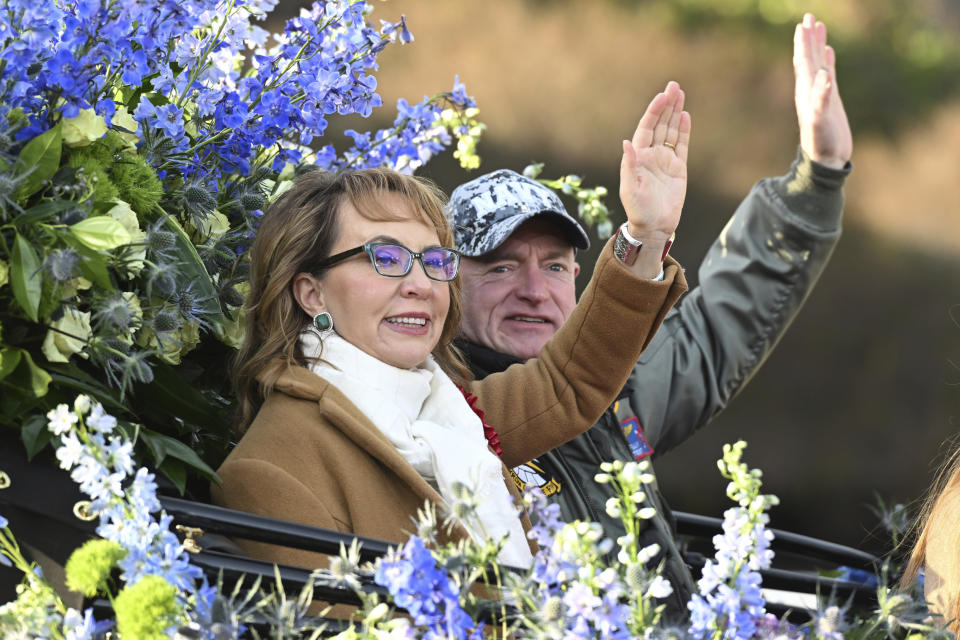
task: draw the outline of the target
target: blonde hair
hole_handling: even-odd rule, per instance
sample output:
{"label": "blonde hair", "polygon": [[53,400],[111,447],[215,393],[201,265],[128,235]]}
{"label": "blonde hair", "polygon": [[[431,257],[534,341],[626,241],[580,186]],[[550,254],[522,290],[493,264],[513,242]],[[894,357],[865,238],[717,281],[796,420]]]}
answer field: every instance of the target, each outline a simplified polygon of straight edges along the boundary
{"label": "blonde hair", "polygon": [[[453,231],[443,211],[445,196],[430,182],[386,169],[368,169],[333,174],[315,170],[305,172],[296,179],[294,186],[279,197],[264,214],[250,250],[250,290],[245,304],[246,328],[244,340],[234,363],[234,383],[239,403],[238,431],[245,431],[282,373],[292,367],[308,365],[298,345],[299,334],[312,320],[301,308],[294,296],[292,285],[297,274],[306,272],[320,278],[326,270],[317,266],[330,255],[339,233],[339,212],[343,202],[348,202],[364,217],[376,221],[404,219],[384,208],[378,197],[385,192],[397,193],[405,198],[426,223],[435,229],[443,246],[454,247]],[[432,354],[442,369],[460,385],[471,376],[459,353],[452,345],[461,317],[461,286],[458,278],[450,282],[450,307],[438,342]]]}
{"label": "blonde hair", "polygon": [[960,492],[960,446],[954,446],[953,452],[941,467],[917,518],[912,534],[915,539],[901,582],[901,588],[909,588],[916,580],[920,570],[926,564],[928,547],[933,537],[954,542],[956,553],[951,555],[947,567],[937,567],[941,570],[936,578],[942,582],[944,610],[937,610],[949,624],[947,628],[960,637],[960,513],[948,513],[955,508],[955,499],[951,502],[950,498]]}

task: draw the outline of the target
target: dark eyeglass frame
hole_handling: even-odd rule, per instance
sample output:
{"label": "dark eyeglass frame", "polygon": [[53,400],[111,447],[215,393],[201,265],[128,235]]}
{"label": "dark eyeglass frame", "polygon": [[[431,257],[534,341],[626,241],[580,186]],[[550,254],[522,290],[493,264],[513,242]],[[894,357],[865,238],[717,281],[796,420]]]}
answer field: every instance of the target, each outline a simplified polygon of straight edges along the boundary
{"label": "dark eyeglass frame", "polygon": [[[345,261],[361,253],[366,252],[377,274],[386,277],[404,277],[409,274],[415,261],[420,263],[425,275],[430,279],[441,282],[448,282],[454,280],[459,273],[461,262],[461,255],[459,251],[438,245],[425,248],[422,252],[415,252],[398,243],[378,241],[376,242],[369,242],[362,245],[342,252],[329,257],[319,263],[317,268],[328,268]],[[380,246],[388,246],[397,247],[409,253],[411,258],[405,271],[400,274],[387,274],[380,271],[373,251]],[[455,270],[453,276],[448,279],[438,278],[431,276],[423,262],[424,253],[435,249],[442,249],[450,252],[455,258]]]}

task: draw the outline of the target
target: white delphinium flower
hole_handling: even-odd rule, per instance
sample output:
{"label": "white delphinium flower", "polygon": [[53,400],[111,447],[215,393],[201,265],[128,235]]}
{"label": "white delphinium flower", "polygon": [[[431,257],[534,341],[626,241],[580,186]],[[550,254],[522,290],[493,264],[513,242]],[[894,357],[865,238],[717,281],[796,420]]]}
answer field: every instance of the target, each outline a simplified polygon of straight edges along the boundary
{"label": "white delphinium flower", "polygon": [[646,596],[658,599],[662,599],[667,597],[673,593],[673,588],[670,582],[661,575],[656,575],[651,582],[646,591]]}
{"label": "white delphinium flower", "polygon": [[76,414],[81,416],[87,413],[91,407],[91,398],[85,394],[81,394],[76,397],[74,403],[74,410]]}
{"label": "white delphinium flower", "polygon": [[71,430],[76,423],[78,419],[76,415],[70,411],[69,407],[65,404],[60,404],[54,409],[49,411],[46,415],[48,422],[48,427],[53,434],[58,436],[66,433]]}
{"label": "white delphinium flower", "polygon": [[605,506],[605,512],[613,518],[619,518],[621,515],[620,503],[619,499],[615,497],[611,497],[606,501]]}

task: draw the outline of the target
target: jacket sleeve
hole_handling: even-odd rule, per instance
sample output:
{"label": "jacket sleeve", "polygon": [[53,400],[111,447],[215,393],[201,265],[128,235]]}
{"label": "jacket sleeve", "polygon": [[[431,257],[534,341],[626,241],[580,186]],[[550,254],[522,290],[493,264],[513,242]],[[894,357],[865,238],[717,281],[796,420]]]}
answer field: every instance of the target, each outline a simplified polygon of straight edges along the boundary
{"label": "jacket sleeve", "polygon": [[641,352],[647,345],[673,304],[686,289],[686,282],[679,265],[669,257],[665,267],[665,279],[659,282],[636,277],[613,256],[611,240],[602,250],[590,282],[569,319],[545,346],[539,357],[474,382],[470,385],[487,417],[487,422],[498,431],[503,450],[503,460],[508,467],[513,467],[571,439],[589,428],[616,397],[629,376]]}
{"label": "jacket sleeve", "polygon": [[648,349],[641,355],[628,383],[630,402],[657,456],[679,444],[721,411],[759,368],[789,326],[823,270],[839,238],[843,203],[842,186],[851,166],[838,171],[811,161],[800,151],[787,176],[760,180],[740,205],[706,255],[698,271],[699,283],[670,313]]}

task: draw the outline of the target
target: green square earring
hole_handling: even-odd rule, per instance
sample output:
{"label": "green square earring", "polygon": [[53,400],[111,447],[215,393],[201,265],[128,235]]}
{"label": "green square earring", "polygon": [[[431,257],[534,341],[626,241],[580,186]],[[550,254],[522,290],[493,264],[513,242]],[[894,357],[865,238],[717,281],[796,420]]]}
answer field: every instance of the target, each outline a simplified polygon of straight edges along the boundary
{"label": "green square earring", "polygon": [[332,316],[328,311],[324,311],[314,316],[313,323],[317,330],[324,332],[332,330],[334,325]]}

